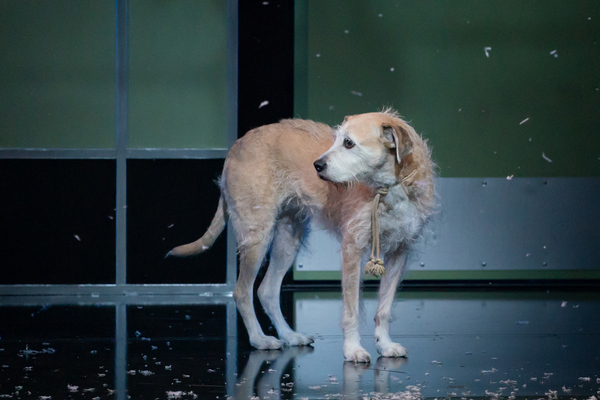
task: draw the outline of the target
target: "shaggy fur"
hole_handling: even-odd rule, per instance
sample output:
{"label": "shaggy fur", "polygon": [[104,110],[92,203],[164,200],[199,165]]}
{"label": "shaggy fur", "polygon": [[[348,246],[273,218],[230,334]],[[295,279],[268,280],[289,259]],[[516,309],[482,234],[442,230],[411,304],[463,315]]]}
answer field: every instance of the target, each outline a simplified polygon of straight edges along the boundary
{"label": "shaggy fur", "polygon": [[[375,347],[382,356],[401,357],[408,355],[404,348],[390,339],[389,330],[392,303],[412,244],[418,239],[435,205],[433,164],[427,144],[395,111],[389,110],[346,117],[342,124],[334,128],[316,122],[303,120],[286,120],[250,131],[233,145],[226,159],[220,185],[222,194],[216,214],[207,232],[196,242],[174,248],[168,255],[189,256],[208,249],[223,229],[228,215],[235,230],[240,258],[240,272],[234,295],[237,306],[247,328],[251,344],[258,349],[278,349],[285,345],[307,345],[313,342],[313,338],[293,331],[284,320],[279,304],[280,286],[286,272],[292,265],[304,234],[305,223],[308,218],[335,234],[342,244],[342,264],[344,353],[345,359],[357,362],[369,362],[370,356],[361,345],[358,330],[361,259],[371,246],[371,211],[375,191],[381,187],[389,187],[389,193],[381,199],[378,212],[380,229],[381,250],[386,264],[386,274],[382,277],[379,292],[379,305],[376,313]],[[252,291],[257,272],[270,248],[270,265],[258,292],[259,299],[278,332],[279,339],[264,334],[254,312]],[[402,185],[402,179],[410,174],[412,178]]]}

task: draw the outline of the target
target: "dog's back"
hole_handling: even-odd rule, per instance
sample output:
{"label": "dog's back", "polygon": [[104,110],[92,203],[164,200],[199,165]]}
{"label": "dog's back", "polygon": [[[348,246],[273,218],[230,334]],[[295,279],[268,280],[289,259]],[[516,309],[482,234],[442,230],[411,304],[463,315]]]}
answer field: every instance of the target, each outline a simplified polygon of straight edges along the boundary
{"label": "dog's back", "polygon": [[[321,204],[325,201],[329,187],[328,183],[318,178],[314,170],[313,162],[333,144],[334,134],[332,128],[324,124],[304,120],[290,119],[255,129],[249,132],[235,143],[231,149],[225,163],[221,185],[229,206],[243,213],[242,208],[256,214],[261,208],[270,212],[284,201],[292,198],[306,204]],[[249,217],[246,212],[241,218]]]}

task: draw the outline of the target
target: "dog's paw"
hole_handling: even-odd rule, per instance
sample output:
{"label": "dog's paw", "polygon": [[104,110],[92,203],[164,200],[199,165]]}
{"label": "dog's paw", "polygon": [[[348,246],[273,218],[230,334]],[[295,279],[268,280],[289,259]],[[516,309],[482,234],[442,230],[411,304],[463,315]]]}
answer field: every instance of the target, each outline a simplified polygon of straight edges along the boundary
{"label": "dog's paw", "polygon": [[360,346],[349,346],[344,348],[344,356],[346,361],[357,363],[370,363],[370,355],[363,347],[359,345]]}
{"label": "dog's paw", "polygon": [[283,341],[271,336],[260,336],[262,337],[255,338],[250,340],[251,345],[256,349],[265,350],[274,350],[283,348],[285,342]]}
{"label": "dog's paw", "polygon": [[375,346],[379,354],[384,357],[392,357],[396,358],[403,357],[407,357],[408,355],[407,351],[404,347],[397,343],[380,341],[375,343]]}
{"label": "dog's paw", "polygon": [[296,332],[292,332],[289,334],[281,337],[288,346],[306,346],[314,343],[314,338],[310,336],[307,336]]}

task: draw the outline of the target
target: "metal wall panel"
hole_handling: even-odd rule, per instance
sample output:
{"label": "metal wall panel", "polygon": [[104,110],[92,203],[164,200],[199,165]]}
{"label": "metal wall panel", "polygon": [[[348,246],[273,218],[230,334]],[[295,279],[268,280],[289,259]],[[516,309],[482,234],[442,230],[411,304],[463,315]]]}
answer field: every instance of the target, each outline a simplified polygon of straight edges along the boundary
{"label": "metal wall panel", "polygon": [[[436,237],[433,243],[420,247],[409,266],[409,270],[440,272],[463,271],[505,271],[503,278],[518,277],[518,271],[537,271],[540,278],[544,277],[544,271],[548,271],[548,277],[558,277],[555,272],[563,271],[568,278],[567,271],[598,272],[600,256],[600,209],[595,202],[600,196],[600,179],[596,178],[485,178],[440,178],[437,183],[441,201],[441,211],[434,219],[430,227]],[[297,256],[296,278],[307,279],[307,272],[340,271],[339,242],[324,231],[314,228],[307,240],[305,249]],[[446,274],[437,277],[450,277]]]}

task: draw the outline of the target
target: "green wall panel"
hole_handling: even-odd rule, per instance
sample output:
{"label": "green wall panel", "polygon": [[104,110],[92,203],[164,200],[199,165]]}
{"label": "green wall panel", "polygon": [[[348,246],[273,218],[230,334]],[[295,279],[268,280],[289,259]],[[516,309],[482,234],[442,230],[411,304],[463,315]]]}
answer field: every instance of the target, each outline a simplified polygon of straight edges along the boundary
{"label": "green wall panel", "polygon": [[400,111],[430,142],[442,177],[469,177],[544,176],[551,177],[600,176],[600,9],[595,1],[468,1],[454,2],[330,0],[326,1],[296,0],[296,62],[295,107],[299,116],[338,125],[345,115],[373,111],[389,105]]}
{"label": "green wall panel", "polygon": [[86,1],[72,0],[40,1],[36,0],[1,0],[0,5],[0,148],[114,148],[115,112],[115,1],[107,0]]}
{"label": "green wall panel", "polygon": [[129,148],[227,148],[227,143],[227,0],[187,0],[169,1],[147,0],[129,0]]}

